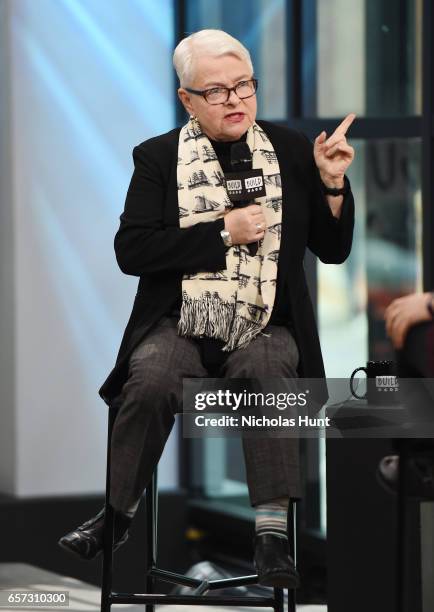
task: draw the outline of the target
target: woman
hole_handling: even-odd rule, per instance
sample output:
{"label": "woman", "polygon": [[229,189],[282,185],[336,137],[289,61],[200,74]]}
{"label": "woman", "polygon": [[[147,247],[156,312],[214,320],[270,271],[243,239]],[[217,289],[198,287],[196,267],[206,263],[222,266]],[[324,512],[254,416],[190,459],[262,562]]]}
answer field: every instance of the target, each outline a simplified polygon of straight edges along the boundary
{"label": "woman", "polygon": [[[350,254],[355,206],[345,174],[355,154],[344,136],[355,115],[349,115],[329,139],[323,131],[316,140],[313,152],[309,140],[298,132],[256,120],[256,82],[249,53],[236,39],[219,30],[202,30],[182,40],[174,51],[174,64],[181,83],[177,92],[190,118],[183,127],[149,140],[133,149],[135,167],[115,243],[117,260],[122,272],[140,277],[137,295],[114,369],[99,391],[105,402],[119,406],[112,437],[112,474],[110,500],[117,513],[116,545],[126,540],[128,525],[163,449],[182,399],[182,378],[216,375],[228,378],[265,378],[324,377],[322,358],[303,267],[304,252],[307,246],[325,262],[340,263]],[[250,500],[256,511],[255,563],[261,584],[294,587],[299,580],[287,547],[287,511],[289,500],[300,496],[296,439],[243,439]],[[243,208],[233,208],[227,196],[222,174],[231,170],[231,146],[244,141],[251,151],[253,168],[262,168],[267,194]],[[95,518],[60,540],[62,545],[87,559],[101,551],[104,509]],[[327,388],[323,385],[316,399],[325,401]],[[256,254],[247,247],[257,242]]]}

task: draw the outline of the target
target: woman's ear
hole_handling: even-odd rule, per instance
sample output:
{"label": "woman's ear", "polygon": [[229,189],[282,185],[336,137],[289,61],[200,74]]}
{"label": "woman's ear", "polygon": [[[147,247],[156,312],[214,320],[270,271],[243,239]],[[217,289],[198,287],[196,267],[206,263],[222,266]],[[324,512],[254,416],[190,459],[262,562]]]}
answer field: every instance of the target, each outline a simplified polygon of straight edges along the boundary
{"label": "woman's ear", "polygon": [[190,97],[189,93],[184,89],[182,88],[177,89],[178,96],[186,111],[189,115],[195,115],[194,110],[191,104]]}

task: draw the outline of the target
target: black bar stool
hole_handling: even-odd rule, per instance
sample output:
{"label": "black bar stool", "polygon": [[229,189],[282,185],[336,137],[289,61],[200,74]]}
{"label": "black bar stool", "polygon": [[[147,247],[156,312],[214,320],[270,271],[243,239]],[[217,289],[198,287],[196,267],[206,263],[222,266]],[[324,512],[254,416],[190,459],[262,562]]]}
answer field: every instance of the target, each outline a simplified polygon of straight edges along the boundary
{"label": "black bar stool", "polygon": [[[111,455],[111,435],[117,409],[109,407],[107,451],[105,517],[101,601],[101,612],[111,612],[111,604],[142,604],[146,606],[146,612],[154,612],[156,604],[173,605],[231,606],[254,607],[269,607],[278,612],[284,612],[284,596],[282,588],[274,588],[274,596],[250,596],[241,597],[218,596],[206,597],[206,592],[226,588],[258,584],[258,574],[206,581],[193,578],[157,567],[156,555],[157,549],[157,504],[158,500],[157,481],[157,467],[154,471],[151,481],[146,490],[146,530],[147,564],[145,584],[146,593],[112,592],[114,521],[114,510],[109,502]],[[156,578],[163,581],[194,588],[192,595],[174,595],[158,594],[154,592]],[[294,551],[294,561],[296,561],[295,539],[295,517],[294,504],[290,505],[288,524],[294,526],[288,535],[290,550]],[[296,590],[288,590],[288,612],[296,612]]]}

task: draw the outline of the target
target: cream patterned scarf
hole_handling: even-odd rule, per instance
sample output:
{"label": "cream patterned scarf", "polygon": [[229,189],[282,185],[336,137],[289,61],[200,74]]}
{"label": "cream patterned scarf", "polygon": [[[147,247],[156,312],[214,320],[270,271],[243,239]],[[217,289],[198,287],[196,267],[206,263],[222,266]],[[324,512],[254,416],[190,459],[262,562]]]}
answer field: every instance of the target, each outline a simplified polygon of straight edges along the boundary
{"label": "cream patterned scarf", "polygon": [[[250,255],[246,245],[235,245],[226,251],[226,269],[211,273],[204,271],[182,276],[182,305],[178,330],[180,335],[187,336],[216,338],[225,341],[224,352],[247,346],[254,337],[261,332],[269,320],[275,299],[278,259],[280,247],[282,204],[282,195],[280,169],[273,147],[267,136],[258,124],[254,123],[247,132],[247,143],[252,153],[252,168],[263,168],[267,196],[254,200],[260,204],[266,219],[266,231],[255,256]],[[225,189],[223,171],[208,137],[203,133],[197,118],[192,118],[181,130],[179,138],[177,175],[180,228],[186,228],[201,222],[209,222],[222,217],[226,209],[233,207]]]}

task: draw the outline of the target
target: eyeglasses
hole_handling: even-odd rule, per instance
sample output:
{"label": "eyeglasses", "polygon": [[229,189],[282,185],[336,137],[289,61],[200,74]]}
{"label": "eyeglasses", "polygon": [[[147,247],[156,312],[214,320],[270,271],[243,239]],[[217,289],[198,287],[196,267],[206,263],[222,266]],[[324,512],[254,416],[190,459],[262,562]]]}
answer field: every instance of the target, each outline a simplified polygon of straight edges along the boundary
{"label": "eyeglasses", "polygon": [[235,86],[231,88],[225,87],[216,87],[204,90],[196,90],[188,88],[184,88],[190,93],[202,96],[209,104],[214,105],[222,104],[226,103],[229,99],[231,93],[233,90],[240,99],[245,99],[251,97],[256,93],[258,86],[258,79],[251,79],[249,80],[241,81]]}

